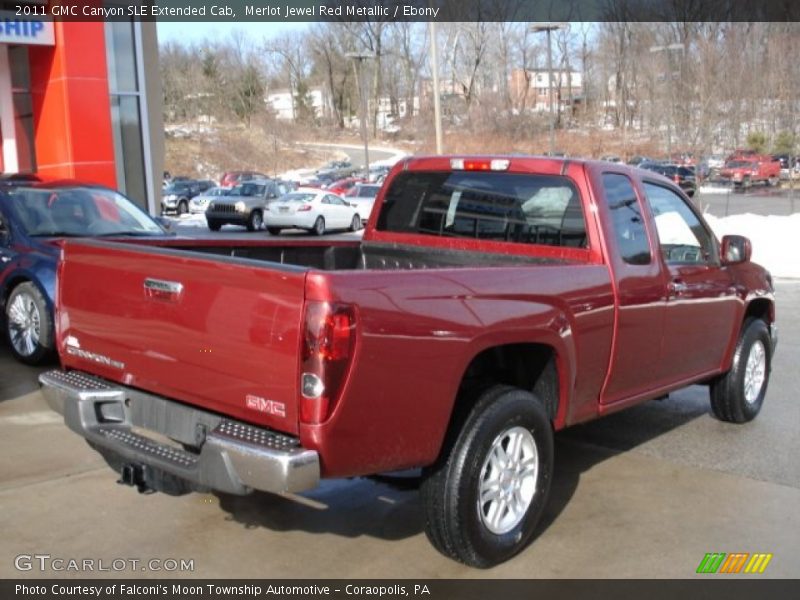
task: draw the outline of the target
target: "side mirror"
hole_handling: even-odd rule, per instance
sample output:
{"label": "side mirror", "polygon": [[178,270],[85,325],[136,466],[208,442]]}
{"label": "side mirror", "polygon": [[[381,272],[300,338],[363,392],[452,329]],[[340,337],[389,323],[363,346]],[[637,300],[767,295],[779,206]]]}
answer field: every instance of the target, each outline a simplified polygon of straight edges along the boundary
{"label": "side mirror", "polygon": [[752,252],[752,246],[750,240],[746,237],[738,235],[727,235],[722,238],[721,245],[721,261],[723,265],[732,265],[750,261]]}

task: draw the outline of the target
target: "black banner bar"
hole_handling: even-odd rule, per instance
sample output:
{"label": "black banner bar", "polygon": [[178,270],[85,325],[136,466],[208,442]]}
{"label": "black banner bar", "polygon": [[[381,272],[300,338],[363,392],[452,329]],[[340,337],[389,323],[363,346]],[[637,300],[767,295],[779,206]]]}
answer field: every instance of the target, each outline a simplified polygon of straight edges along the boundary
{"label": "black banner bar", "polygon": [[281,22],[359,21],[514,22],[587,22],[610,21],[648,22],[759,21],[781,22],[800,21],[800,2],[785,0],[446,0],[148,0],[108,3],[95,0],[74,1],[14,0],[4,3],[6,10],[0,19],[0,27],[6,19],[25,18],[84,21],[133,19],[142,21]]}
{"label": "black banner bar", "polygon": [[730,578],[713,575],[691,580],[362,580],[111,580],[94,579],[8,580],[0,581],[0,597],[5,600],[31,598],[42,600],[83,600],[90,598],[105,600],[141,599],[192,600],[204,598],[224,600],[231,598],[253,600],[259,598],[287,599],[314,598],[355,599],[398,598],[480,600],[499,598],[505,600],[527,600],[531,598],[584,599],[612,598],[616,600],[673,600],[679,597],[701,597],[707,600],[728,600],[751,599],[755,597],[786,598],[800,596],[800,580],[774,580]]}

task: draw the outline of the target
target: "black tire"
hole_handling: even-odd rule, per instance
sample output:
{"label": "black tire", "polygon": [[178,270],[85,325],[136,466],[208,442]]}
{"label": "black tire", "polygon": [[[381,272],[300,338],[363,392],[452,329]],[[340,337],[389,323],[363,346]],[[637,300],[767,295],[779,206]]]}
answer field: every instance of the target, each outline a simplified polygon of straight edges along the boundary
{"label": "black tire", "polygon": [[5,307],[6,313],[6,337],[12,352],[16,359],[26,364],[35,365],[41,364],[51,357],[54,348],[53,321],[51,313],[44,297],[38,288],[31,282],[20,283],[15,287],[9,297]]}
{"label": "black tire", "polygon": [[[474,567],[487,568],[507,560],[522,550],[532,539],[548,498],[553,472],[553,433],[546,411],[539,400],[530,392],[507,386],[493,386],[482,393],[463,421],[463,426],[453,433],[437,462],[424,470],[420,491],[425,517],[425,532],[434,547],[446,556]],[[509,506],[502,497],[482,504],[479,500],[482,486],[486,486],[495,470],[488,459],[498,445],[502,448],[508,436],[526,433],[533,442],[534,453],[523,461],[520,453],[518,465],[530,462],[534,454],[538,459],[537,468],[531,476],[534,485],[533,494],[526,502],[528,506],[519,512],[518,520],[511,519],[504,528],[493,531],[484,512],[495,507],[497,514],[513,517]],[[501,495],[510,487],[497,484],[497,494]]]}
{"label": "black tire", "polygon": [[355,232],[361,229],[362,226],[360,216],[357,214],[355,214],[352,219],[350,227],[350,231]]}
{"label": "black tire", "polygon": [[178,202],[176,211],[178,216],[180,216],[188,213],[188,201],[183,199]]}
{"label": "black tire", "polygon": [[218,231],[221,229],[222,223],[218,221],[210,219],[207,219],[207,223],[210,230],[213,231]]}
{"label": "black tire", "polygon": [[274,235],[276,236],[281,234],[282,228],[278,227],[267,227],[267,230],[270,235]]}
{"label": "black tire", "polygon": [[326,227],[325,220],[321,215],[316,220],[313,227],[313,234],[320,236],[324,235],[326,231]]}
{"label": "black tire", "polygon": [[[744,324],[735,349],[731,368],[728,372],[713,381],[710,386],[710,395],[712,412],[719,420],[734,423],[744,423],[753,420],[762,408],[769,381],[772,355],[772,344],[769,329],[766,323],[760,319],[748,319]],[[758,369],[756,365],[752,365],[755,371],[751,370],[747,363],[751,360],[758,362],[759,344],[763,355],[763,378],[759,389],[748,388],[748,381],[758,381]],[[755,352],[756,358],[752,357]]]}
{"label": "black tire", "polygon": [[247,222],[246,226],[248,231],[257,231],[263,228],[263,219],[262,214],[260,210],[253,210],[250,215]]}

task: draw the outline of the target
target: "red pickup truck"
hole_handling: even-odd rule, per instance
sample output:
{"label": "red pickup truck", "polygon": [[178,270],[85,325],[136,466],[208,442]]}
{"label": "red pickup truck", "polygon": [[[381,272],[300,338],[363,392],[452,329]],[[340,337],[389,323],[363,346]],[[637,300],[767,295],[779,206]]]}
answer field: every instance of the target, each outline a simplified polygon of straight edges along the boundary
{"label": "red pickup truck", "polygon": [[731,182],[736,189],[746,189],[757,183],[762,183],[766,185],[775,186],[779,183],[781,167],[780,161],[774,159],[770,156],[753,154],[751,155],[737,157],[728,161],[720,172],[720,177]]}
{"label": "red pickup truck", "polygon": [[530,543],[553,481],[553,432],[698,383],[709,385],[712,411],[720,420],[741,423],[755,418],[764,400],[777,336],[772,280],[764,268],[752,263],[747,239],[728,235],[719,243],[698,212],[675,184],[657,174],[605,162],[511,156],[409,158],[393,168],[378,197],[362,240],[329,242],[302,240],[177,240],[135,243],[69,240],[63,246],[57,302],[57,341],[63,368],[40,376],[49,404],[121,474],[123,483],[174,494],[211,489],[239,495],[258,490],[280,493],[309,490],[323,478],[358,476],[422,467],[421,491],[429,540],[446,556],[482,568],[506,560]]}

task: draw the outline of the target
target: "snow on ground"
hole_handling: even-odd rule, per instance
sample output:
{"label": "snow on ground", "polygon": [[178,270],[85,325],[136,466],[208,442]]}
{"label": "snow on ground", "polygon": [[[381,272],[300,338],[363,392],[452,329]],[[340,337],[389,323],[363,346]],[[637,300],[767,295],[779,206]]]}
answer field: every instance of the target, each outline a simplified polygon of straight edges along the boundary
{"label": "snow on ground", "polygon": [[720,218],[709,214],[703,215],[720,240],[726,234],[736,234],[746,236],[751,240],[753,249],[752,260],[768,269],[774,277],[800,278],[800,245],[793,242],[800,233],[800,212],[789,216],[763,216],[751,214],[734,215]]}
{"label": "snow on ground", "polygon": [[722,194],[733,191],[732,190],[731,186],[720,185],[710,184],[700,185],[697,190],[698,194]]}
{"label": "snow on ground", "polygon": [[173,224],[182,227],[199,227],[208,229],[207,222],[204,213],[198,214],[188,214],[177,217],[168,217]]}

